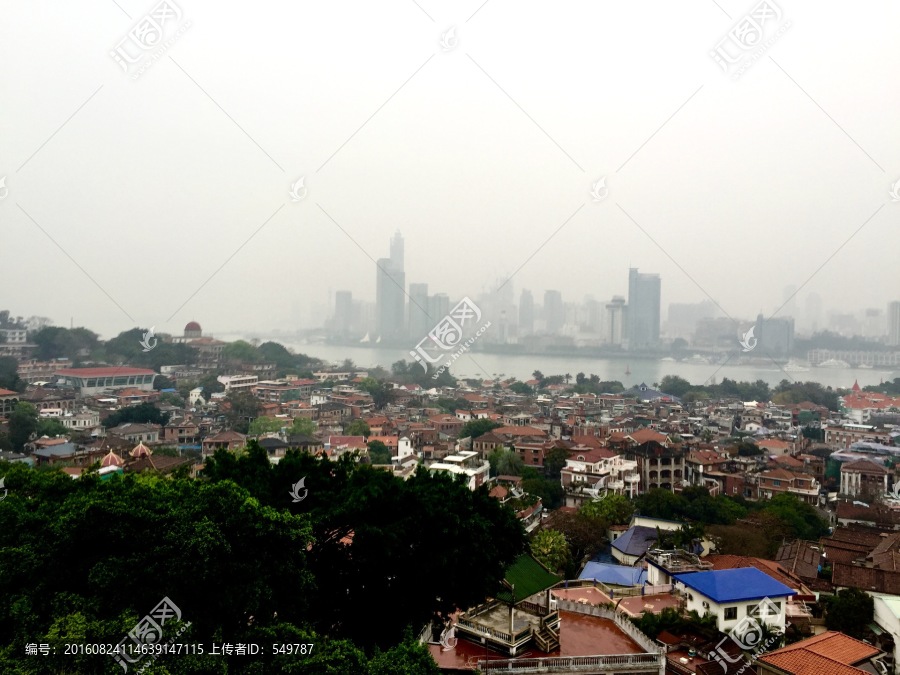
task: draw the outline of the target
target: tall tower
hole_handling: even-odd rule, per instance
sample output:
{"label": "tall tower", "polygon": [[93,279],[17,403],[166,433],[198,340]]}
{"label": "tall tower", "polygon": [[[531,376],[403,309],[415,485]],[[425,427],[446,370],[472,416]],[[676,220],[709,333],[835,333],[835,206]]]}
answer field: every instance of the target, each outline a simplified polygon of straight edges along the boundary
{"label": "tall tower", "polygon": [[565,323],[565,309],[562,299],[561,292],[557,290],[546,290],[544,297],[544,307],[543,307],[547,333],[552,334],[558,333],[562,328]]}
{"label": "tall tower", "polygon": [[887,315],[888,325],[888,345],[895,346],[900,346],[900,301],[889,302]]}
{"label": "tall tower", "polygon": [[408,319],[408,331],[410,339],[417,341],[424,337],[427,333],[442,317],[436,317],[430,316],[428,300],[428,283],[410,283],[409,288]]}
{"label": "tall tower", "polygon": [[384,341],[395,342],[405,338],[406,329],[405,314],[405,298],[404,245],[403,238],[398,231],[390,241],[390,257],[377,260],[376,279],[376,336]]}
{"label": "tall tower", "polygon": [[609,344],[616,345],[622,345],[624,334],[625,304],[625,298],[621,296],[614,296],[611,301],[606,306],[606,312],[605,339]]}
{"label": "tall tower", "polygon": [[518,331],[520,336],[533,334],[534,330],[534,300],[531,291],[523,289],[521,293],[518,310]]}
{"label": "tall tower", "polygon": [[659,274],[639,273],[638,268],[630,268],[629,275],[628,307],[627,314],[627,330],[628,348],[632,350],[652,348],[658,346],[660,331],[660,307],[661,285]]}

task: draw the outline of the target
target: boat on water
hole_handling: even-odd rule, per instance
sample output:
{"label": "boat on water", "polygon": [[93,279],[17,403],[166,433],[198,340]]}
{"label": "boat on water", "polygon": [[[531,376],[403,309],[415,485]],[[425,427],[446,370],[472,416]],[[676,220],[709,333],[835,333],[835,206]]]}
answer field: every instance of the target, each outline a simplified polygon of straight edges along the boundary
{"label": "boat on water", "polygon": [[789,362],[782,368],[786,372],[807,372],[811,369],[800,364],[793,362]]}
{"label": "boat on water", "polygon": [[859,364],[855,367],[857,367],[861,369],[873,369],[873,366],[869,364]]}
{"label": "boat on water", "polygon": [[660,359],[660,362],[677,362],[675,361],[677,360],[672,357],[664,357]]}
{"label": "boat on water", "polygon": [[850,364],[844,360],[836,359],[831,358],[818,364],[818,367],[829,368],[850,368]]}

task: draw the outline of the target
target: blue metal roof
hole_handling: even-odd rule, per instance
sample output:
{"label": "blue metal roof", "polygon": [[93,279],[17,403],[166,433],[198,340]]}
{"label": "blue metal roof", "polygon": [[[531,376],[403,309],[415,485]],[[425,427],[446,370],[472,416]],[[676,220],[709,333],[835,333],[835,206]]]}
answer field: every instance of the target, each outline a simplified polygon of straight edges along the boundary
{"label": "blue metal roof", "polygon": [[647,577],[647,570],[638,567],[634,567],[590,561],[586,564],[584,569],[579,576],[579,579],[594,579],[603,583],[624,586],[639,586],[645,584]]}
{"label": "blue metal roof", "polygon": [[794,595],[795,591],[754,567],[694,572],[673,575],[677,581],[720,604],[724,603]]}
{"label": "blue metal roof", "polygon": [[655,542],[658,536],[657,528],[644,526],[632,526],[612,543],[612,547],[629,556],[643,556]]}

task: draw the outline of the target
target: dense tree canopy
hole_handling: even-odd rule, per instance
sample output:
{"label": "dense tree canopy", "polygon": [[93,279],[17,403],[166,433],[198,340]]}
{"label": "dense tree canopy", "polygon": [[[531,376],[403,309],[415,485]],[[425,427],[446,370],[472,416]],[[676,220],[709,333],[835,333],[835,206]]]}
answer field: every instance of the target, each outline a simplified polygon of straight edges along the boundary
{"label": "dense tree canopy", "polygon": [[[437,673],[435,664],[409,633],[461,607],[473,606],[499,589],[505,567],[524,549],[524,534],[515,517],[482,489],[473,492],[450,477],[422,472],[404,482],[383,471],[355,464],[350,456],[335,463],[292,451],[276,467],[255,443],[242,456],[220,451],[208,465],[206,481],[130,474],[104,483],[92,474],[75,481],[60,472],[0,463],[9,493],[0,510],[0,672],[45,673],[57,672],[102,673],[122,672],[109,656],[59,656],[22,662],[26,642],[116,643],[165,596],[171,598],[191,624],[181,642],[316,642],[311,658],[275,656],[253,659],[201,656],[161,657],[160,666],[170,673],[226,672],[245,673]],[[292,486],[305,477],[304,499],[295,501]],[[467,574],[459,574],[461,561],[466,561]]]}
{"label": "dense tree canopy", "polygon": [[[524,534],[514,515],[489,496],[485,486],[474,491],[445,474],[433,475],[422,469],[405,482],[382,470],[354,464],[350,455],[331,463],[303,453],[289,452],[276,466],[271,466],[265,452],[252,443],[242,457],[219,451],[208,464],[206,473],[212,481],[231,480],[248,489],[261,503],[311,515],[314,541],[308,562],[316,580],[316,590],[309,595],[315,630],[351,639],[358,644],[391,644],[400,638],[406,624],[423,625],[437,615],[445,617],[456,608],[472,606],[497,589],[505,567],[524,549]],[[309,495],[299,503],[291,503],[292,486],[302,477]],[[467,569],[479,569],[479,575],[459,575],[460,561],[466,561]],[[373,624],[370,613],[350,609],[378,607],[378,621]]]}
{"label": "dense tree canopy", "polygon": [[502,426],[500,423],[487,419],[475,419],[467,422],[462,426],[457,437],[462,438],[471,437],[473,440],[495,428]]}

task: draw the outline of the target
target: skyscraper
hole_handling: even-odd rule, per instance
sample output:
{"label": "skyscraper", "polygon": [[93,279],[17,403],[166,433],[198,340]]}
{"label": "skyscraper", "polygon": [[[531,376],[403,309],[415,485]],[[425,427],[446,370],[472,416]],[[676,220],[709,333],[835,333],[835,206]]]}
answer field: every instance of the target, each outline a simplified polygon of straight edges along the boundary
{"label": "skyscraper", "polygon": [[604,334],[606,342],[613,345],[622,345],[624,333],[625,307],[625,298],[621,296],[614,296],[611,301],[606,306],[606,318]]}
{"label": "skyscraper", "polygon": [[405,337],[405,275],[403,267],[404,249],[402,237],[398,231],[392,239],[390,245],[391,258],[378,259],[376,274],[376,335],[383,341],[395,342]]}
{"label": "skyscraper", "polygon": [[562,328],[565,323],[565,309],[562,299],[561,292],[557,290],[546,290],[544,296],[544,304],[543,308],[546,327],[546,332],[551,334],[558,333]]}
{"label": "skyscraper", "polygon": [[900,346],[900,301],[889,302],[887,315],[888,325],[888,345],[895,346]]}
{"label": "skyscraper", "polygon": [[534,330],[534,300],[531,291],[523,289],[521,293],[518,310],[518,332],[520,336],[533,334]]}
{"label": "skyscraper", "polygon": [[342,336],[346,336],[350,331],[353,320],[353,307],[352,292],[347,290],[338,290],[335,295],[334,324],[334,331]]}
{"label": "skyscraper", "polygon": [[628,346],[629,350],[653,348],[658,345],[660,332],[660,296],[661,282],[658,274],[639,273],[637,268],[629,268],[629,282],[627,320],[627,332]]}
{"label": "skyscraper", "polygon": [[409,288],[409,304],[408,315],[409,337],[415,341],[422,339],[441,317],[430,316],[428,301],[428,283],[410,283]]}

